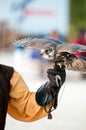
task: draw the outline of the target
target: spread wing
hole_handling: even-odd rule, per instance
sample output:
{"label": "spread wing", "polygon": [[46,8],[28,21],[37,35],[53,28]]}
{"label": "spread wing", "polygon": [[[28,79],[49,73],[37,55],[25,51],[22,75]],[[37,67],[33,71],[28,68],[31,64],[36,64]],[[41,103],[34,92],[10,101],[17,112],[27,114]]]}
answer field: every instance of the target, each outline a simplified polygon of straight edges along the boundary
{"label": "spread wing", "polygon": [[33,48],[41,50],[42,49],[46,48],[46,46],[51,46],[49,45],[56,46],[57,46],[61,44],[59,41],[53,39],[47,38],[38,38],[34,37],[36,38],[23,38],[25,39],[17,40],[10,43],[14,46],[22,46],[26,48]]}
{"label": "spread wing", "polygon": [[78,44],[62,44],[58,46],[57,47],[57,51],[60,52],[68,52],[72,53],[77,52],[86,52],[86,46]]}
{"label": "spread wing", "polygon": [[74,54],[66,52],[63,52],[59,53],[59,56],[57,56],[57,62],[59,58],[60,60],[63,59],[65,67],[67,68],[65,69],[76,71],[86,72],[86,61],[83,60],[74,55]]}
{"label": "spread wing", "polygon": [[86,61],[83,60],[79,58],[74,55],[74,52],[86,52],[86,46],[78,44],[65,44],[63,45],[64,44],[60,45],[57,47],[57,51],[58,53],[62,52],[64,55],[66,53],[70,55],[71,56],[66,57],[66,59],[64,63],[65,63],[65,67],[69,70],[77,71],[86,72]]}
{"label": "spread wing", "polygon": [[86,52],[86,46],[78,44],[63,44],[60,42],[56,40],[48,38],[26,38],[24,39],[23,39],[11,42],[12,45],[17,46],[22,46],[28,48],[32,47],[33,48],[39,49],[40,50],[44,48],[46,48],[46,46],[51,46],[49,45],[56,46],[57,52],[68,52],[72,53],[77,52]]}
{"label": "spread wing", "polygon": [[65,65],[68,70],[78,71],[85,72],[86,72],[86,62],[85,61],[78,58],[76,60],[72,60],[74,61],[70,63],[69,61],[66,61]]}

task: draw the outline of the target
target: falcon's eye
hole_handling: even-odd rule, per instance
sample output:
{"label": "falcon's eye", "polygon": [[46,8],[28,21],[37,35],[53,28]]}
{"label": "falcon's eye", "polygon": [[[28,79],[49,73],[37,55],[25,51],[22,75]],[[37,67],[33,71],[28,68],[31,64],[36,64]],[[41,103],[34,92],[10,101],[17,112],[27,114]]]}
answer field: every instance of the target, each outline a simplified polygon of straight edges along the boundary
{"label": "falcon's eye", "polygon": [[49,51],[47,50],[45,50],[45,52],[47,55]]}
{"label": "falcon's eye", "polygon": [[49,49],[45,50],[45,53],[48,54],[52,52],[52,48],[47,48]]}

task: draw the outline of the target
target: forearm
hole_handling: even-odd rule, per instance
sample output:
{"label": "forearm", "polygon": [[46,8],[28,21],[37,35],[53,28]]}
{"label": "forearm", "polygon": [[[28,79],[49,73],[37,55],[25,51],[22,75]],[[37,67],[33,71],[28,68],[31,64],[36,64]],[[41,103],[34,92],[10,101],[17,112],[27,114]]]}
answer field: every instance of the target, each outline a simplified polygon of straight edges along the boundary
{"label": "forearm", "polygon": [[35,98],[35,94],[34,92],[30,92],[27,86],[21,76],[15,71],[14,72],[13,77],[12,77],[10,82],[11,86],[10,94],[8,95],[10,95],[10,99],[8,107],[8,113],[14,118],[18,120],[30,122],[28,121],[34,121],[46,116],[47,116],[47,113],[45,112],[43,107],[41,107],[36,103]]}

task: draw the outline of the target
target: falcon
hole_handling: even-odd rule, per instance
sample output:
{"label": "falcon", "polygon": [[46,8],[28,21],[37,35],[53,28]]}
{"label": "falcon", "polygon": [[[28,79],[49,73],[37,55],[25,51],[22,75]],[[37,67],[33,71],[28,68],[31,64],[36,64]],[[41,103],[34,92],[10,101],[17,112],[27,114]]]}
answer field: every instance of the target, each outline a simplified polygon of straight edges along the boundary
{"label": "falcon", "polygon": [[86,72],[86,61],[85,61],[81,59],[74,54],[77,52],[86,52],[86,46],[78,44],[63,44],[59,41],[49,38],[38,38],[34,37],[36,38],[27,38],[11,42],[12,45],[15,46],[21,46],[27,48],[34,48],[40,50],[42,56],[49,61],[53,63],[60,63],[60,62],[64,64],[65,68],[69,70],[76,71]]}

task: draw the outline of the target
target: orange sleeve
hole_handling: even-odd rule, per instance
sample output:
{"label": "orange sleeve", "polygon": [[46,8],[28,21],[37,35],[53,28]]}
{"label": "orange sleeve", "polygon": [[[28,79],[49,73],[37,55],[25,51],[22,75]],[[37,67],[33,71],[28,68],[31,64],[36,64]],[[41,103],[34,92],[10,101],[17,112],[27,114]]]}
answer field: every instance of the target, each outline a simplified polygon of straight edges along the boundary
{"label": "orange sleeve", "polygon": [[15,71],[14,72],[14,73],[10,81],[11,86],[10,95],[9,93],[10,97],[10,98],[8,106],[8,114],[12,116],[14,118],[21,121],[29,122],[37,120],[46,116],[47,116],[47,113],[45,112],[43,107],[41,107],[36,103],[35,98],[35,94],[34,92],[30,92],[27,86],[21,76]]}

